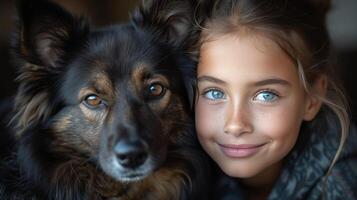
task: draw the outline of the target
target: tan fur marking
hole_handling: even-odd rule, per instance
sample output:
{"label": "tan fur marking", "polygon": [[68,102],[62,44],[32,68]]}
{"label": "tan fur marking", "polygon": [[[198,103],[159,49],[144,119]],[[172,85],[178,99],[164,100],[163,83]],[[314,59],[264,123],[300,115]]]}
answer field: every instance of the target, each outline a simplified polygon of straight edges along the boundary
{"label": "tan fur marking", "polygon": [[123,198],[126,200],[137,200],[141,199],[152,200],[162,199],[179,200],[180,198],[181,187],[185,186],[184,185],[184,179],[186,176],[182,169],[178,168],[161,168],[159,171],[155,172],[148,177],[142,181],[132,186],[128,194],[128,198]]}
{"label": "tan fur marking", "polygon": [[134,87],[132,87],[132,91],[136,91],[137,95],[140,96],[139,93],[142,90],[140,90],[143,86],[143,82],[148,71],[147,70],[148,67],[143,63],[137,63],[134,68],[133,72],[132,73],[131,79],[134,84]]}
{"label": "tan fur marking", "polygon": [[81,89],[80,90],[77,97],[78,100],[83,100],[86,96],[94,93],[95,95],[95,90],[91,88],[86,87]]}
{"label": "tan fur marking", "polygon": [[105,73],[95,73],[95,76],[93,77],[95,86],[99,92],[106,93],[104,94],[109,95],[109,98],[113,98],[114,89],[111,81]]}
{"label": "tan fur marking", "polygon": [[[117,196],[124,191],[127,186],[126,184],[123,184],[112,179],[106,175],[98,171],[93,165],[86,162],[80,159],[76,160],[77,159],[73,159],[64,163],[57,167],[55,173],[51,179],[52,184],[61,185],[81,185],[84,183],[88,183],[86,190],[89,192],[92,192],[92,199],[102,199],[102,197],[109,198]],[[76,177],[75,179],[72,177]],[[72,181],[75,180],[75,182]]]}
{"label": "tan fur marking", "polygon": [[64,117],[54,123],[54,128],[59,131],[65,131],[67,128],[72,122],[71,117],[69,116],[64,116]]}
{"label": "tan fur marking", "polygon": [[[41,118],[45,118],[49,115],[49,111],[47,110],[48,100],[48,94],[45,92],[41,92],[43,93],[39,93],[35,96],[30,97],[28,96],[18,95],[16,98],[17,106],[16,104],[17,111],[13,119],[17,121],[16,127],[20,129],[17,133],[17,137],[21,136],[23,131],[33,122],[35,121],[39,121]],[[26,104],[22,103],[26,101]]]}
{"label": "tan fur marking", "polygon": [[85,105],[81,104],[80,103],[80,108],[85,117],[88,121],[93,123],[96,122],[100,122],[104,121],[101,119],[104,117],[105,113],[101,112],[94,111],[86,107]]}
{"label": "tan fur marking", "polygon": [[113,96],[114,88],[113,88],[111,80],[108,77],[104,72],[93,72],[93,74],[91,78],[92,82],[90,83],[94,84],[90,87],[87,87],[83,88],[79,91],[78,98],[80,100],[84,98],[86,96],[90,94],[98,94],[98,93],[102,95],[108,96],[108,98],[113,98]]}

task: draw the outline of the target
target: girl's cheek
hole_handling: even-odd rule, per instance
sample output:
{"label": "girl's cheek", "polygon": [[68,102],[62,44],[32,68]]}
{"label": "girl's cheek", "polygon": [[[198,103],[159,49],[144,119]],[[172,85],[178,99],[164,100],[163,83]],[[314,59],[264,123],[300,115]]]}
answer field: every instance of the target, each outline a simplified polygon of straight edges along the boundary
{"label": "girl's cheek", "polygon": [[207,116],[209,112],[208,111],[208,110],[204,108],[206,107],[201,104],[203,103],[198,102],[195,107],[195,120],[197,132],[199,136],[201,136],[207,132],[208,128],[206,128],[205,124],[211,124],[209,123],[210,119]]}
{"label": "girl's cheek", "polygon": [[219,108],[220,107],[210,105],[202,102],[198,102],[195,109],[195,116],[197,133],[202,137],[214,134],[219,132],[219,127],[221,127],[221,122],[224,117],[221,111],[223,110]]}

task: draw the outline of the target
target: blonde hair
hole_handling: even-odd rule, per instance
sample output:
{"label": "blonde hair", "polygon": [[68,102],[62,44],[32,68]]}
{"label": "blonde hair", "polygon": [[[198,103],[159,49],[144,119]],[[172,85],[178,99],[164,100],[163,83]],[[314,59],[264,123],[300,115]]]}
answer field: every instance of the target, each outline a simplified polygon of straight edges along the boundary
{"label": "blonde hair", "polygon": [[[213,40],[219,36],[236,34],[240,32],[258,34],[262,34],[268,37],[279,45],[296,64],[301,82],[303,85],[306,93],[318,99],[337,116],[341,127],[341,134],[339,146],[331,163],[325,177],[325,186],[328,177],[342,150],[349,131],[349,109],[347,101],[342,88],[335,78],[334,65],[331,61],[330,42],[326,26],[326,15],[330,7],[330,1],[308,0],[218,0],[213,2],[208,0],[201,3],[201,7],[205,9],[206,19],[200,29],[202,30],[199,42],[197,43],[198,48],[204,43]],[[326,76],[327,80],[327,91],[325,96],[320,96],[314,92],[313,86],[315,81],[322,76]]]}

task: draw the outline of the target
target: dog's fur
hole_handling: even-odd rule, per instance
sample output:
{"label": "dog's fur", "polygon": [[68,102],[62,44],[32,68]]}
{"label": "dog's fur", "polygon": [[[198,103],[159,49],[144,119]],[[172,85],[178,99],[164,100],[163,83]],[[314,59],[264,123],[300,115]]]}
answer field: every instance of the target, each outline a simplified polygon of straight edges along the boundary
{"label": "dog's fur", "polygon": [[199,147],[193,131],[189,99],[194,96],[192,82],[195,77],[195,63],[191,61],[184,51],[186,47],[191,26],[194,6],[190,0],[160,0],[146,1],[133,15],[129,23],[92,31],[85,19],[75,17],[56,4],[43,0],[24,0],[18,2],[19,30],[15,37],[14,44],[15,61],[19,66],[18,87],[11,130],[3,131],[2,138],[6,131],[12,137],[5,139],[11,150],[3,151],[0,172],[0,199],[67,199],[105,199],[136,200],[206,199],[208,178],[206,173],[208,165],[204,154]]}

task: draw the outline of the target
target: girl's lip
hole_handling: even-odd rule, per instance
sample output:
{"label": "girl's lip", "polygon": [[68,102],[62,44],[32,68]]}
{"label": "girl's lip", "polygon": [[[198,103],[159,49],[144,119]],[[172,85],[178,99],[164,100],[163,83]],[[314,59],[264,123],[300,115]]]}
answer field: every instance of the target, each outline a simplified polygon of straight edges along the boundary
{"label": "girl's lip", "polygon": [[263,146],[267,143],[262,143],[264,144],[238,144],[240,145],[232,144],[219,144],[221,150],[226,156],[234,158],[242,158],[251,156],[258,152],[261,148],[259,148]]}

